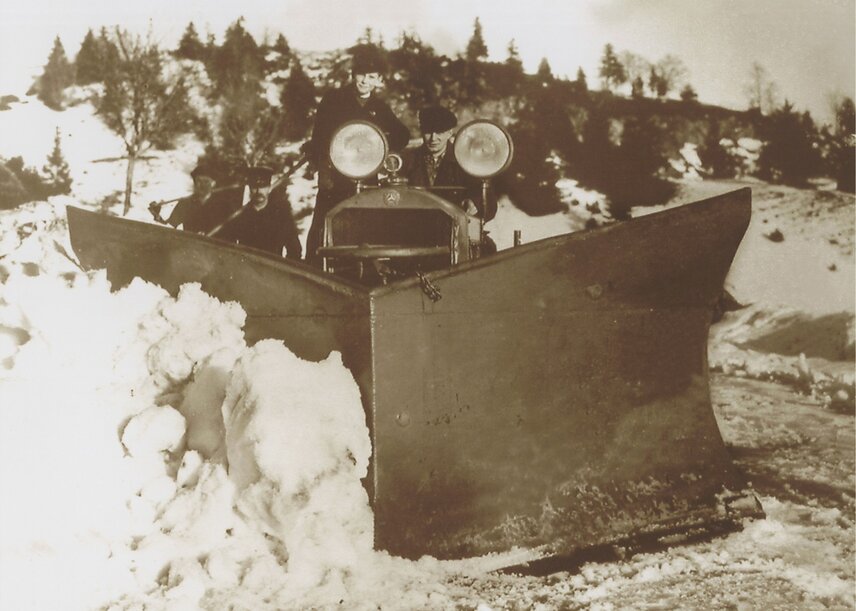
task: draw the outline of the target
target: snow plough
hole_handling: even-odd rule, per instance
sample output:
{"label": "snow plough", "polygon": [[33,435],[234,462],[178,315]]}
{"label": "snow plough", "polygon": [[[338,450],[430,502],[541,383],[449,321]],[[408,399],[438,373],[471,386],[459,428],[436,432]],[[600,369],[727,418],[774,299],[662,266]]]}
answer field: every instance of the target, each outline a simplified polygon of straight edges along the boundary
{"label": "snow plough", "polygon": [[[369,124],[356,124],[336,136],[330,150],[338,170],[360,182],[386,167],[389,177],[375,186],[363,186],[333,209],[326,219],[321,269],[201,235],[68,207],[71,243],[84,269],[104,268],[115,289],[139,276],[175,294],[183,283],[197,282],[212,296],[241,303],[247,313],[247,342],[276,337],[301,358],[317,361],[338,350],[359,385],[372,444],[372,458],[365,484],[375,515],[375,547],[406,557],[458,558],[525,547],[539,557],[561,556],[638,537],[665,537],[739,522],[762,511],[729,457],[711,408],[706,345],[713,309],[750,216],[749,188],[624,222],[536,241],[482,256],[483,229],[479,220],[430,190],[414,188],[398,177],[381,132]],[[484,181],[504,169],[512,155],[511,139],[502,127],[478,120],[458,131],[454,151],[463,169]]]}

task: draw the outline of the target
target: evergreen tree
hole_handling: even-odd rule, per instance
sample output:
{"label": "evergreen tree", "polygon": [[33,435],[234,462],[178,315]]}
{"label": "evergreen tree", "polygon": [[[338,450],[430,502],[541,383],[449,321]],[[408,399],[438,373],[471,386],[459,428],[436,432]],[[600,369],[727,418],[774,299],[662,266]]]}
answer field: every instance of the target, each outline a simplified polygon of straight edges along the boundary
{"label": "evergreen tree", "polygon": [[63,106],[63,90],[74,83],[74,69],[67,58],[62,44],[58,36],[57,36],[42,75],[39,80],[38,97],[49,107],[55,110],[61,110]]}
{"label": "evergreen tree", "polygon": [[653,96],[659,98],[665,96],[667,92],[667,88],[666,83],[658,71],[655,66],[651,65],[648,81],[648,86]]}
{"label": "evergreen tree", "polygon": [[680,96],[681,100],[688,102],[695,102],[698,100],[698,96],[691,84],[686,84],[681,91]]}
{"label": "evergreen tree", "polygon": [[601,61],[599,73],[602,81],[602,87],[610,91],[626,82],[627,78],[626,70],[619,60],[611,44],[606,44]]}
{"label": "evergreen tree", "polygon": [[283,133],[284,137],[290,140],[299,140],[305,138],[311,126],[311,119],[312,111],[315,105],[315,87],[313,81],[305,73],[299,60],[295,58],[280,98],[284,118]]}
{"label": "evergreen tree", "polygon": [[103,59],[100,45],[98,40],[90,28],[86,34],[75,59],[76,79],[77,84],[83,85],[101,81],[103,77]]}
{"label": "evergreen tree", "polygon": [[127,214],[130,208],[135,164],[141,155],[154,146],[167,147],[192,124],[193,117],[189,105],[187,88],[182,74],[170,79],[165,75],[159,49],[152,41],[144,41],[116,28],[115,45],[119,54],[115,65],[106,77],[103,93],[95,99],[96,111],[107,126],[123,139],[128,159],[123,214]]}
{"label": "evergreen tree", "polygon": [[487,58],[488,52],[483,36],[482,29],[479,18],[475,18],[473,33],[467,44],[465,57],[468,63],[476,63]]}
{"label": "evergreen tree", "polygon": [[240,81],[251,81],[260,82],[264,74],[264,62],[263,53],[253,38],[243,27],[243,17],[234,22],[225,33],[223,45],[217,49],[213,57],[209,59],[208,69],[216,85],[216,91],[221,94],[227,86],[231,86]]}
{"label": "evergreen tree", "polygon": [[512,38],[509,42],[507,49],[508,55],[505,63],[514,73],[521,74],[523,73],[523,65],[515,40]]}
{"label": "evergreen tree", "polygon": [[720,122],[714,119],[710,124],[703,142],[698,151],[699,157],[710,176],[714,178],[733,178],[737,172],[737,161],[721,143],[723,138]]}
{"label": "evergreen tree", "polygon": [[276,40],[271,50],[275,51],[284,57],[289,57],[292,52],[290,47],[286,39],[282,33],[279,33]]}
{"label": "evergreen tree", "polygon": [[200,61],[204,60],[206,55],[204,46],[199,37],[194,24],[191,20],[187,26],[175,52],[177,58]]}
{"label": "evergreen tree", "polygon": [[442,69],[440,58],[436,57],[433,48],[423,42],[415,32],[401,32],[398,42],[398,47],[390,51],[389,56],[391,68],[395,78],[389,80],[388,86],[391,94],[402,99],[406,99],[412,108],[418,108],[428,104],[437,103],[443,91],[453,96],[449,74]]}
{"label": "evergreen tree", "polygon": [[834,105],[835,121],[830,153],[831,172],[837,183],[837,188],[842,191],[853,193],[856,188],[856,148],[856,111],[852,98],[844,97]]}
{"label": "evergreen tree", "polygon": [[271,62],[269,67],[274,71],[279,71],[288,69],[291,60],[292,52],[286,38],[280,33],[274,43],[270,48],[276,55],[275,59]]}
{"label": "evergreen tree", "polygon": [[636,76],[631,83],[631,97],[637,99],[644,97],[644,82],[641,76]]}
{"label": "evergreen tree", "polygon": [[371,27],[367,26],[364,30],[363,34],[358,38],[356,44],[363,44],[377,46],[377,41],[375,40],[374,33]]}
{"label": "evergreen tree", "polygon": [[55,130],[54,147],[42,171],[46,178],[46,185],[50,195],[69,194],[72,182],[69,167],[63,155],[61,148],[61,139],[59,127]]}
{"label": "evergreen tree", "polygon": [[759,156],[759,172],[761,177],[772,182],[779,182],[796,186],[804,186],[813,172],[817,170],[819,155],[815,147],[816,137],[816,126],[808,113],[801,114],[795,111],[793,105],[786,100],[782,106],[771,113],[766,121],[762,124],[761,135],[765,142]]}
{"label": "evergreen tree", "polygon": [[579,91],[584,92],[588,91],[587,77],[582,67],[578,67],[575,83]]}
{"label": "evergreen tree", "polygon": [[550,65],[546,57],[543,57],[540,62],[536,74],[538,80],[543,83],[548,83],[554,81],[554,76]]}

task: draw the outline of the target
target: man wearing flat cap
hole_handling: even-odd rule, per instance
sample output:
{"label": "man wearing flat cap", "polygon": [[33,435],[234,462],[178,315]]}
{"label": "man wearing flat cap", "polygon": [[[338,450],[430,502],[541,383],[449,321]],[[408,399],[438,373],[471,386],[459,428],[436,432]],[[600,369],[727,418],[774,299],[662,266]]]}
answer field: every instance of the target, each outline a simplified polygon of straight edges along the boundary
{"label": "man wearing flat cap", "polygon": [[244,168],[242,172],[244,180],[250,191],[249,202],[244,206],[243,210],[224,227],[216,237],[280,256],[285,248],[288,258],[300,259],[301,251],[299,235],[285,191],[287,186],[283,183],[271,191],[272,169],[262,166]]}
{"label": "man wearing flat cap", "polygon": [[322,262],[315,252],[322,242],[324,222],[327,213],[337,204],[354,193],[354,182],[335,171],[329,159],[329,147],[335,131],[349,121],[358,120],[368,121],[376,125],[385,133],[391,151],[401,150],[409,141],[409,130],[394,114],[389,105],[377,95],[383,86],[387,68],[386,62],[381,50],[371,44],[360,44],[351,49],[352,58],[351,67],[352,81],[347,85],[330,91],[321,99],[316,115],[312,136],[305,149],[308,156],[318,170],[318,193],[312,221],[307,237],[306,261],[319,266]]}
{"label": "man wearing flat cap", "polygon": [[437,192],[441,197],[459,205],[469,214],[480,217],[485,222],[492,220],[496,214],[497,206],[496,199],[492,191],[488,191],[488,201],[483,202],[482,182],[463,171],[455,158],[453,148],[453,138],[457,124],[457,119],[453,112],[442,106],[429,106],[419,110],[419,120],[423,141],[419,148],[407,150],[403,155],[404,164],[401,174],[407,178],[409,185],[428,188],[437,187],[459,187],[453,190],[445,189]]}
{"label": "man wearing flat cap", "polygon": [[193,181],[193,192],[190,196],[180,199],[173,209],[168,218],[163,219],[160,214],[161,204],[151,204],[150,209],[156,221],[176,227],[181,226],[186,231],[198,233],[206,233],[221,223],[240,207],[240,195],[237,189],[214,189],[221,174],[211,163],[200,162],[191,173]]}

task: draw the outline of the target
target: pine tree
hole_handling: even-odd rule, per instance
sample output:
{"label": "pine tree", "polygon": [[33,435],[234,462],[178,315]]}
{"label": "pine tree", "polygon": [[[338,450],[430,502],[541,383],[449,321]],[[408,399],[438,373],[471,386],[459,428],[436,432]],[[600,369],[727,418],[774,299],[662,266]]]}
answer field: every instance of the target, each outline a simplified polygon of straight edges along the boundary
{"label": "pine tree", "polygon": [[554,81],[554,76],[550,65],[546,57],[543,57],[540,62],[537,69],[536,76],[539,81],[543,83],[548,83]]}
{"label": "pine tree", "polygon": [[830,157],[832,173],[837,182],[837,188],[842,191],[853,193],[856,188],[856,171],[854,171],[856,154],[856,115],[853,99],[845,97],[834,105],[835,121]]}
{"label": "pine tree", "polygon": [[488,50],[485,43],[482,32],[482,27],[479,18],[475,18],[473,33],[468,42],[465,55],[466,59],[469,63],[476,63],[487,58],[488,54]]}
{"label": "pine tree", "polygon": [[253,38],[243,27],[243,17],[234,22],[225,33],[223,45],[217,49],[214,60],[209,62],[208,68],[216,84],[217,91],[222,93],[227,86],[231,86],[237,81],[245,81],[250,80],[259,82],[264,75],[264,60],[262,52]]}
{"label": "pine tree", "polygon": [[766,121],[762,124],[761,135],[765,142],[759,156],[758,164],[761,177],[772,182],[779,182],[795,186],[804,186],[808,178],[817,168],[819,157],[815,144],[817,137],[816,126],[808,113],[801,114],[795,111],[793,105],[786,100],[782,106],[771,113]]}
{"label": "pine tree", "polygon": [[587,77],[582,67],[578,67],[575,83],[579,91],[584,92],[588,91]]}
{"label": "pine tree", "polygon": [[284,35],[280,33],[277,38],[272,48],[276,52],[283,56],[291,56],[291,49]]}
{"label": "pine tree", "polygon": [[523,73],[523,64],[515,41],[513,38],[509,41],[507,49],[508,55],[505,63],[514,73],[521,74]]}
{"label": "pine tree", "polygon": [[644,97],[644,91],[645,85],[643,80],[641,76],[636,76],[631,83],[631,97],[637,99]]}
{"label": "pine tree", "polygon": [[723,138],[721,125],[718,120],[712,119],[704,140],[698,151],[699,157],[710,176],[716,178],[733,178],[737,172],[737,161],[721,143]]}
{"label": "pine tree", "polygon": [[165,75],[159,49],[151,40],[145,41],[117,28],[115,35],[115,45],[118,55],[115,65],[105,78],[104,92],[93,101],[97,113],[108,127],[123,139],[128,160],[123,214],[127,214],[130,208],[135,164],[141,155],[154,146],[169,146],[182,133],[187,131],[193,119],[188,100],[188,93],[182,73],[172,78]]}
{"label": "pine tree", "polygon": [[46,186],[50,195],[69,194],[72,182],[69,167],[63,155],[61,148],[61,137],[59,128],[56,127],[54,143],[54,147],[42,171],[46,178]]}
{"label": "pine tree", "polygon": [[603,88],[610,91],[626,82],[627,78],[626,70],[619,60],[611,44],[606,44],[601,61],[599,73],[602,81]]}
{"label": "pine tree", "polygon": [[315,87],[313,81],[305,73],[299,60],[295,58],[292,64],[291,70],[281,95],[281,101],[284,118],[283,135],[290,140],[299,140],[305,138],[311,125],[311,116],[315,103]]}
{"label": "pine tree", "polygon": [[691,84],[686,84],[681,91],[680,96],[681,100],[688,102],[695,102],[698,100],[698,96]]}
{"label": "pine tree", "polygon": [[61,110],[63,106],[63,90],[74,83],[74,69],[67,58],[62,43],[57,35],[47,63],[40,78],[38,96],[47,106],[55,110]]}
{"label": "pine tree", "polygon": [[98,40],[91,29],[89,29],[83,41],[75,59],[76,77],[77,84],[83,85],[98,82],[102,79],[103,75],[102,55]]}
{"label": "pine tree", "polygon": [[176,57],[184,59],[202,61],[205,57],[205,47],[199,38],[197,31],[192,21],[187,24],[187,26],[175,52]]}

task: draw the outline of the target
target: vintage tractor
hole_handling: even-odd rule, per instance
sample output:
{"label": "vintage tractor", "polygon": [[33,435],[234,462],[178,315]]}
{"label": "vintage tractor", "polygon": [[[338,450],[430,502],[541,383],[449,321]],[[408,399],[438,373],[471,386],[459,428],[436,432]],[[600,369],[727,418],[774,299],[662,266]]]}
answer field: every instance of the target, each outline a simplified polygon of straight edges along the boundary
{"label": "vintage tractor", "polygon": [[[324,270],[199,235],[68,207],[71,242],[84,268],[104,268],[117,289],[138,276],[174,292],[185,282],[199,282],[209,294],[244,305],[248,342],[276,337],[303,359],[319,360],[338,350],[360,387],[373,449],[370,471],[364,482],[375,513],[375,546],[402,556],[452,558],[525,548],[530,558],[563,556],[596,546],[730,527],[762,512],[753,494],[731,462],[713,416],[708,383],[707,340],[713,309],[750,216],[750,190],[744,189],[629,221],[537,241],[481,257],[483,226],[446,196],[409,186],[398,175],[399,161],[388,155],[382,134],[368,123],[346,125],[334,138],[330,157],[339,170],[359,183],[356,194],[337,205],[327,217],[323,246]],[[460,129],[454,151],[463,169],[483,181],[507,167],[513,144],[504,129],[482,120]],[[365,185],[382,167],[388,176],[377,185]]]}

